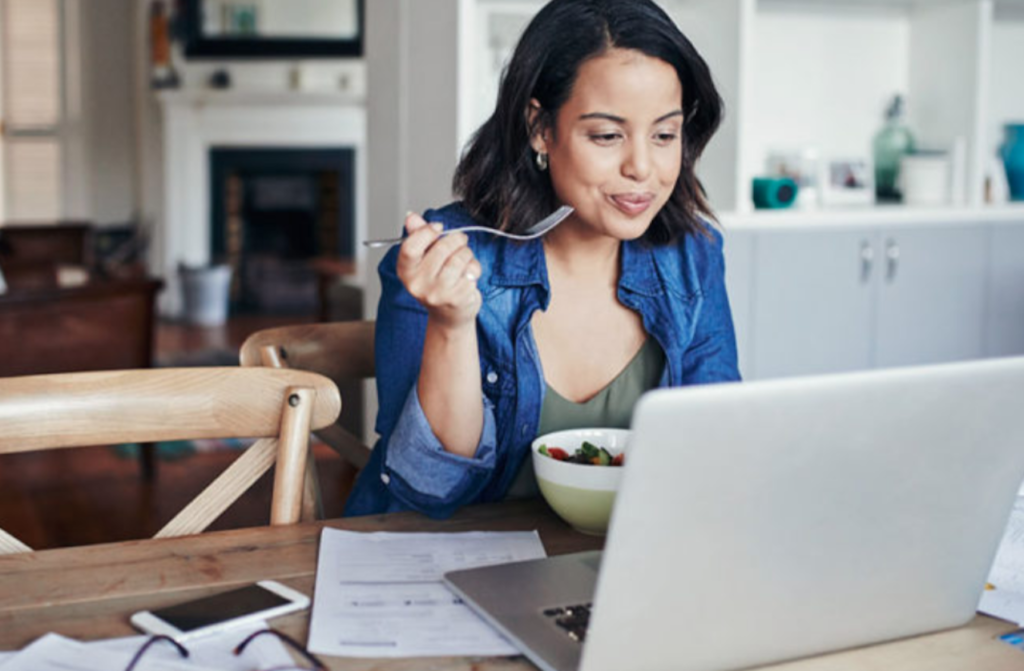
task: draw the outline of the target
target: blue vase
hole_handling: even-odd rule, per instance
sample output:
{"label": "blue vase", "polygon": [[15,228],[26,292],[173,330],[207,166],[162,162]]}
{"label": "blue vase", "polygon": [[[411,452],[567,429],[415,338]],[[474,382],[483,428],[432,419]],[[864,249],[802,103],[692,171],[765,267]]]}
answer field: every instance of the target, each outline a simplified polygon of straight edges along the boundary
{"label": "blue vase", "polygon": [[1024,201],[1024,123],[1012,123],[1004,125],[1005,135],[1005,141],[1000,150],[1005,167],[1011,200]]}

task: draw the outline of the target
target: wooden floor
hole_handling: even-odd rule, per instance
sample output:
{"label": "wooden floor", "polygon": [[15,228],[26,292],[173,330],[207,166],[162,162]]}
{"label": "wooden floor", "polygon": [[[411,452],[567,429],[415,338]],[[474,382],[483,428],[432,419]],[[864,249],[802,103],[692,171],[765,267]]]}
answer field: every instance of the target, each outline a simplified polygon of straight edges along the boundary
{"label": "wooden floor", "polygon": [[[146,484],[140,476],[138,464],[133,455],[108,447],[87,448],[0,456],[0,526],[36,549],[116,541],[153,535],[184,504],[217,476],[238,453],[237,449],[184,454],[168,449],[159,460],[156,481]],[[196,362],[230,359],[246,336],[259,329],[278,325],[314,321],[305,317],[244,317],[233,318],[224,327],[198,328],[169,323],[160,324],[157,334],[157,359],[164,365],[191,365]],[[351,484],[351,472],[333,450],[318,444],[315,449],[326,514],[332,518],[341,515],[341,503]],[[273,474],[268,474],[218,521],[214,528],[233,528],[267,524]]]}

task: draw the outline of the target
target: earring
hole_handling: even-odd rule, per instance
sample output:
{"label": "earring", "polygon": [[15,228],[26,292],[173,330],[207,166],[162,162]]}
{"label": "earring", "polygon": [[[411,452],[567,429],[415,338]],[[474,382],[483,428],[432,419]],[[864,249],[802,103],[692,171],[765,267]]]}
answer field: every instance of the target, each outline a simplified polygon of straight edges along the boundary
{"label": "earring", "polygon": [[538,169],[543,172],[547,170],[549,164],[548,157],[548,153],[539,152],[536,154],[535,161]]}

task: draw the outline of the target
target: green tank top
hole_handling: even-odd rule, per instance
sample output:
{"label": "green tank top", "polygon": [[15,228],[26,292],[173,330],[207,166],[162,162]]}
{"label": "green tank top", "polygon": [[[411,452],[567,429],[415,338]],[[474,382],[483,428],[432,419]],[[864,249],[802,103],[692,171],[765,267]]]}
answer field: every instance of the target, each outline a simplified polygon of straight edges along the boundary
{"label": "green tank top", "polygon": [[[643,393],[657,386],[663,374],[665,363],[664,352],[653,338],[648,337],[639,351],[621,372],[605,387],[590,399],[582,403],[576,403],[563,397],[547,384],[538,429],[538,436],[561,430],[592,427],[611,428],[629,428],[633,409],[636,402]],[[508,493],[505,498],[526,498],[539,496],[531,458],[527,458],[523,463]]]}

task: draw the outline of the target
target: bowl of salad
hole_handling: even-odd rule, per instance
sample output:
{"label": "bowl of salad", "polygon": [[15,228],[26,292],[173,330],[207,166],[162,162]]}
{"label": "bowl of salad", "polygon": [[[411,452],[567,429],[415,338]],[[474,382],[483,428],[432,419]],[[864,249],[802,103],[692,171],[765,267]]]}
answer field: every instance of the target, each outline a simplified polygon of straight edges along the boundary
{"label": "bowl of salad", "polygon": [[631,431],[624,429],[610,429],[595,428],[560,431],[539,436],[532,444],[532,460],[539,488],[546,501],[556,513],[577,530],[587,534],[602,535],[606,533],[614,501],[627,455]]}

